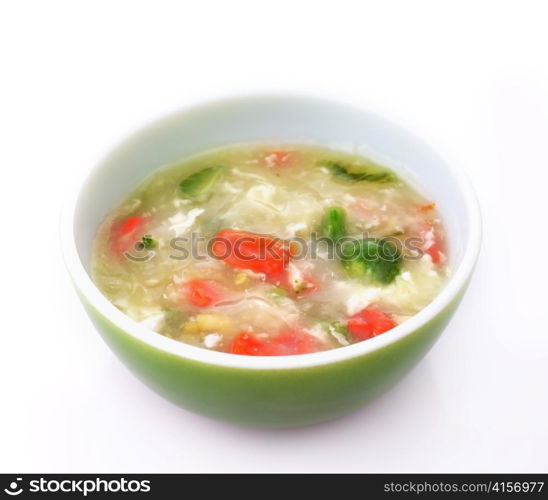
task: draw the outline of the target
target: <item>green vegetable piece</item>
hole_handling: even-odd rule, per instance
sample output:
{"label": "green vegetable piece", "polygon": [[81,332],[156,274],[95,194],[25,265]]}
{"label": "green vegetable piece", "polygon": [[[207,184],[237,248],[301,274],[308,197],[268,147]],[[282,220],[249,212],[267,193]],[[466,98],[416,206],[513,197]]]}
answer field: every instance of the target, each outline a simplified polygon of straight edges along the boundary
{"label": "green vegetable piece", "polygon": [[339,336],[345,340],[350,343],[351,341],[351,336],[346,326],[343,322],[339,321],[333,321],[329,322],[327,321],[322,323],[322,328],[328,333],[332,336],[340,343]]}
{"label": "green vegetable piece", "polygon": [[311,287],[311,284],[305,282],[301,282],[298,280],[294,280],[294,290],[296,294],[298,294],[307,290]]}
{"label": "green vegetable piece", "polygon": [[279,298],[284,298],[289,296],[288,291],[285,289],[281,287],[274,287],[271,289],[271,293],[274,297]]}
{"label": "green vegetable piece", "polygon": [[153,238],[148,235],[146,235],[142,237],[140,244],[140,246],[144,249],[152,249],[156,247],[156,243],[153,239]]}
{"label": "green vegetable piece", "polygon": [[211,189],[219,178],[222,172],[222,166],[213,166],[211,167],[205,168],[194,173],[185,178],[179,185],[181,192],[188,197],[195,200],[203,200],[211,193]]}
{"label": "green vegetable piece", "polygon": [[400,273],[402,266],[402,255],[396,245],[389,241],[384,239],[371,239],[355,240],[344,245],[341,252],[342,263],[350,276],[359,278],[368,277],[379,283],[386,284],[391,284]]}
{"label": "green vegetable piece", "polygon": [[386,170],[381,170],[381,167],[371,163],[371,168],[363,166],[349,166],[335,161],[325,160],[318,163],[321,165],[329,169],[334,177],[346,182],[363,182],[361,181],[384,183],[396,181],[397,177],[393,173]]}
{"label": "green vegetable piece", "polygon": [[329,207],[326,211],[322,220],[322,234],[329,238],[335,243],[342,237],[346,236],[346,214],[343,208],[337,207]]}
{"label": "green vegetable piece", "polygon": [[181,311],[176,309],[170,308],[166,308],[168,309],[164,309],[164,324],[168,329],[169,331],[178,333],[182,325],[186,319],[186,315]]}

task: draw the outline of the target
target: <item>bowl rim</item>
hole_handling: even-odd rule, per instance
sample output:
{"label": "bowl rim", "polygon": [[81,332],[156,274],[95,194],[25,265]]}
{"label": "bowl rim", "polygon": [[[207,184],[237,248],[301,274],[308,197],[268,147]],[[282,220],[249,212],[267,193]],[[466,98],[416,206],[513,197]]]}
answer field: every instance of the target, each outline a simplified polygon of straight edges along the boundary
{"label": "bowl rim", "polygon": [[481,216],[478,202],[473,187],[464,172],[445,161],[443,157],[438,155],[457,184],[457,188],[462,195],[465,203],[469,223],[469,238],[459,265],[450,276],[440,293],[424,308],[404,323],[383,334],[359,343],[315,353],[286,356],[247,356],[215,351],[183,343],[154,332],[117,309],[99,290],[87,272],[78,253],[74,232],[76,206],[89,178],[114,152],[173,120],[178,120],[187,115],[191,118],[193,113],[212,107],[237,104],[253,100],[257,102],[282,98],[335,105],[374,116],[423,144],[421,139],[389,119],[350,103],[328,98],[290,93],[277,92],[273,93],[237,95],[204,101],[175,111],[149,122],[121,140],[113,147],[81,177],[77,189],[72,190],[64,204],[61,215],[61,245],[65,263],[74,285],[81,296],[98,313],[119,329],[131,337],[163,352],[192,361],[231,368],[265,370],[276,369],[305,368],[340,362],[366,355],[401,340],[431,321],[444,311],[465,287],[473,271],[479,254],[481,239]]}

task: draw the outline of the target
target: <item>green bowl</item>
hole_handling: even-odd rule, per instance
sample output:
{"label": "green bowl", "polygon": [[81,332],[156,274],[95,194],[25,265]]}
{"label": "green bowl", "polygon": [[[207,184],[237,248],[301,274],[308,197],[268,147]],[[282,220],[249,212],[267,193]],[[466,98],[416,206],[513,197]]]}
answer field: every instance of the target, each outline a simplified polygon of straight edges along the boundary
{"label": "green bowl", "polygon": [[[91,319],[107,344],[129,369],[149,387],[183,408],[224,421],[253,426],[282,427],[306,425],[338,417],[367,403],[393,386],[423,357],[441,333],[459,304],[474,268],[480,245],[481,227],[478,205],[468,182],[414,136],[378,116],[345,104],[308,97],[285,95],[267,95],[233,98],[207,103],[170,115],[135,133],[114,149],[89,175],[65,211],[62,226],[62,242],[66,263],[77,291]],[[310,143],[363,152],[388,164],[418,189],[437,202],[449,236],[449,259],[452,275],[439,295],[417,315],[387,333],[357,344],[318,353],[278,357],[242,356],[206,350],[175,341],[147,329],[122,313],[102,295],[90,278],[89,265],[93,237],[100,222],[107,212],[118,204],[136,184],[160,166],[203,151],[236,143],[268,141]]]}

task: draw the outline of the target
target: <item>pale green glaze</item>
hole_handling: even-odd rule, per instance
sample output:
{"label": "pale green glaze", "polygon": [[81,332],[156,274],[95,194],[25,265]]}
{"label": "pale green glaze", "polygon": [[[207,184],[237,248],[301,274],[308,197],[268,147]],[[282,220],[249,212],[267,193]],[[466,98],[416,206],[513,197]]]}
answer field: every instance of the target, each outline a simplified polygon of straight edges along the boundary
{"label": "pale green glaze", "polygon": [[193,412],[233,423],[265,427],[287,427],[313,424],[341,416],[372,400],[399,381],[428,351],[450,319],[463,295],[463,291],[435,318],[408,336],[370,353],[334,363],[303,368],[261,370],[226,367],[189,360],[148,345],[126,333],[107,320],[82,297],[83,302],[90,317],[108,345],[135,375],[148,386],[176,404]]}

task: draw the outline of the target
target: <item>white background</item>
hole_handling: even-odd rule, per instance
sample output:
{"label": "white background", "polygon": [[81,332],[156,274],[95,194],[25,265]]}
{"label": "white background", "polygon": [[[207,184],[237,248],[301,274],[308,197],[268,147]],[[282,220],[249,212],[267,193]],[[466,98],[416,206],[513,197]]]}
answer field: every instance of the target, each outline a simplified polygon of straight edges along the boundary
{"label": "white background", "polygon": [[[548,471],[548,343],[546,282],[548,147],[548,31],[542,2],[351,2],[291,1],[168,2],[158,1],[3,2],[0,11],[0,119],[1,219],[0,472],[209,472],[329,472]],[[455,318],[428,356],[401,384],[368,407],[332,423],[294,430],[257,430],[220,423],[183,411],[157,396],[136,380],[106,348],[83,313],[63,267],[58,240],[59,211],[70,185],[115,143],[152,118],[206,98],[235,93],[281,89],[308,92],[349,100],[388,116],[414,131],[467,171],[477,190],[484,216],[484,245],[475,278]]]}

